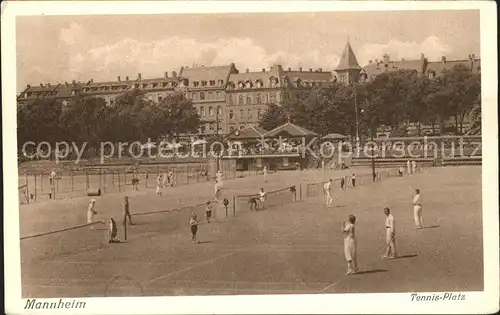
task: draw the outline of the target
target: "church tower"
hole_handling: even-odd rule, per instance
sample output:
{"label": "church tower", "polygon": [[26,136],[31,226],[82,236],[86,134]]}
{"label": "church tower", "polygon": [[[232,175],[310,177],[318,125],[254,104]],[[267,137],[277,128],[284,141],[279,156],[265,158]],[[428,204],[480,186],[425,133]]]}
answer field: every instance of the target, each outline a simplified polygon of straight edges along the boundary
{"label": "church tower", "polygon": [[359,65],[349,42],[347,40],[347,44],[344,50],[340,61],[338,67],[334,70],[337,74],[337,78],[338,82],[347,85],[355,83],[359,81],[360,72],[362,69]]}

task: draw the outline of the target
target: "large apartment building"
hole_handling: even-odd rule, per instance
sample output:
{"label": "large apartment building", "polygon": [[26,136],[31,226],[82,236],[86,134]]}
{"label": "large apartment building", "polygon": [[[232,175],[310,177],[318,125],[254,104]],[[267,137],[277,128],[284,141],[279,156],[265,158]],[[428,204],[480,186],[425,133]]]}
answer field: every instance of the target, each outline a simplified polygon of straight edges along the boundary
{"label": "large apartment building", "polygon": [[446,69],[450,69],[457,64],[463,64],[475,72],[480,72],[480,59],[470,54],[468,59],[447,61],[443,56],[441,61],[430,61],[422,54],[420,59],[412,60],[391,60],[387,54],[380,60],[370,61],[366,66],[361,67],[349,42],[347,42],[338,66],[332,71],[320,69],[285,69],[279,64],[256,71],[245,70],[240,72],[233,63],[227,65],[204,67],[206,66],[182,67],[179,72],[166,73],[160,78],[145,78],[139,73],[136,78],[118,77],[116,81],[98,82],[91,80],[86,83],[77,82],[58,84],[40,84],[40,86],[28,86],[18,95],[18,104],[24,104],[40,98],[55,98],[67,105],[78,95],[101,97],[111,106],[115,103],[116,97],[128,91],[137,90],[144,92],[147,99],[159,104],[165,96],[174,93],[182,93],[191,100],[202,120],[198,131],[200,135],[227,134],[233,131],[256,125],[270,104],[280,104],[289,99],[306,97],[313,88],[337,82],[344,84],[351,84],[370,81],[378,75],[387,72],[402,70],[414,70],[431,78],[438,76]]}

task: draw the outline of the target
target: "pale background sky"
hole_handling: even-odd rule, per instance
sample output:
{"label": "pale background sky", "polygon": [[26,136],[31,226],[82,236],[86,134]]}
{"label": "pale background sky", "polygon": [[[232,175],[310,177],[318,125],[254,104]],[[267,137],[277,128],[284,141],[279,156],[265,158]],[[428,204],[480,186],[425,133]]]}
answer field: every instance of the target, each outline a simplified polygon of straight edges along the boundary
{"label": "pale background sky", "polygon": [[163,76],[164,71],[177,71],[184,65],[202,64],[206,66],[227,64],[233,61],[241,72],[247,68],[256,72],[277,62],[285,67],[321,68],[332,71],[337,65],[348,37],[360,64],[364,65],[371,59],[381,59],[384,53],[388,53],[392,59],[404,59],[419,58],[422,52],[432,61],[439,60],[444,55],[449,59],[466,59],[470,53],[480,56],[479,23],[479,11],[471,11],[342,12],[300,13],[213,14],[73,16],[17,17],[17,91],[23,90],[26,84],[53,83],[75,80],[86,81],[116,80],[116,76],[136,78],[139,71],[144,78]]}

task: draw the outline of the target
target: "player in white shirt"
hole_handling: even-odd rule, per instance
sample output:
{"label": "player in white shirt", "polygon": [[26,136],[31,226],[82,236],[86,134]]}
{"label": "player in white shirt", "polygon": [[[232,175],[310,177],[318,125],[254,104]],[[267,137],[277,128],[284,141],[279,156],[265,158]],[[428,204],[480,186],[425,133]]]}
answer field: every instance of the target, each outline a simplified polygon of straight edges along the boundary
{"label": "player in white shirt", "polygon": [[268,173],[267,166],[264,166],[263,168],[264,182],[267,182],[267,177]]}
{"label": "player in white shirt", "polygon": [[385,254],[382,258],[389,259],[393,259],[397,257],[396,247],[395,230],[395,222],[394,218],[391,213],[390,215],[390,210],[387,206],[384,210],[384,212],[386,216],[385,226],[386,234],[386,250]]}
{"label": "player in white shirt", "polygon": [[163,186],[162,188],[163,184],[162,177],[161,175],[158,175],[157,179],[156,194],[161,196],[162,194]]}
{"label": "player in white shirt", "polygon": [[258,208],[262,209],[265,209],[266,193],[265,193],[263,188],[261,188],[259,194],[260,207]]}
{"label": "player in white shirt", "polygon": [[97,213],[94,209],[96,201],[95,199],[92,199],[88,207],[87,216],[87,223],[89,224],[93,223],[93,218],[96,213],[97,215]]}
{"label": "player in white shirt", "polygon": [[410,163],[412,163],[411,168],[412,166],[412,173],[415,174],[417,169],[417,164],[415,160],[414,160]]}
{"label": "player in white shirt", "polygon": [[170,183],[170,187],[173,187],[174,185],[174,176],[172,171],[169,171],[168,175],[167,176],[167,181],[169,185]]}
{"label": "player in white shirt", "polygon": [[422,202],[419,189],[415,189],[415,195],[413,199],[414,218],[415,228],[420,229],[423,227],[422,218]]}
{"label": "player in white shirt", "polygon": [[331,178],[327,183],[324,184],[323,189],[324,187],[324,192],[326,196],[326,205],[327,207],[331,207],[333,202],[333,199],[331,194],[332,182],[333,182]]}
{"label": "player in white shirt", "polygon": [[357,256],[355,230],[355,223],[356,217],[353,215],[349,215],[348,223],[342,222],[341,228],[344,238],[344,252],[346,260],[348,264],[348,267],[346,275],[350,275],[358,272],[357,261]]}
{"label": "player in white shirt", "polygon": [[120,241],[118,238],[118,230],[117,225],[114,219],[112,218],[111,217],[109,222],[108,229],[108,233],[109,239],[108,243],[120,243]]}

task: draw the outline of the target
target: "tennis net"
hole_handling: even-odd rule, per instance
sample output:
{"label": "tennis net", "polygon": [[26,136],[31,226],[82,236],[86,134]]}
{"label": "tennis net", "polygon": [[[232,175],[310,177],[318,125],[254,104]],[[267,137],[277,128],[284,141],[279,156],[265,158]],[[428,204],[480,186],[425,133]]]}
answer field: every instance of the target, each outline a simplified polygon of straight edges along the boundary
{"label": "tennis net", "polygon": [[[298,190],[296,186],[289,186],[278,190],[267,192],[265,197],[264,206],[266,209],[294,202],[299,201],[300,198],[298,194]],[[260,194],[250,194],[248,195],[239,195],[234,197],[234,206],[233,210],[235,215],[236,212],[241,213],[250,210],[252,204],[252,200],[257,200],[257,202],[260,202]]]}
{"label": "tennis net", "polygon": [[108,242],[107,233],[107,227],[105,222],[100,221],[92,223],[34,235],[22,237],[20,238],[21,256],[21,261],[37,261],[77,253],[83,251],[100,248]]}

